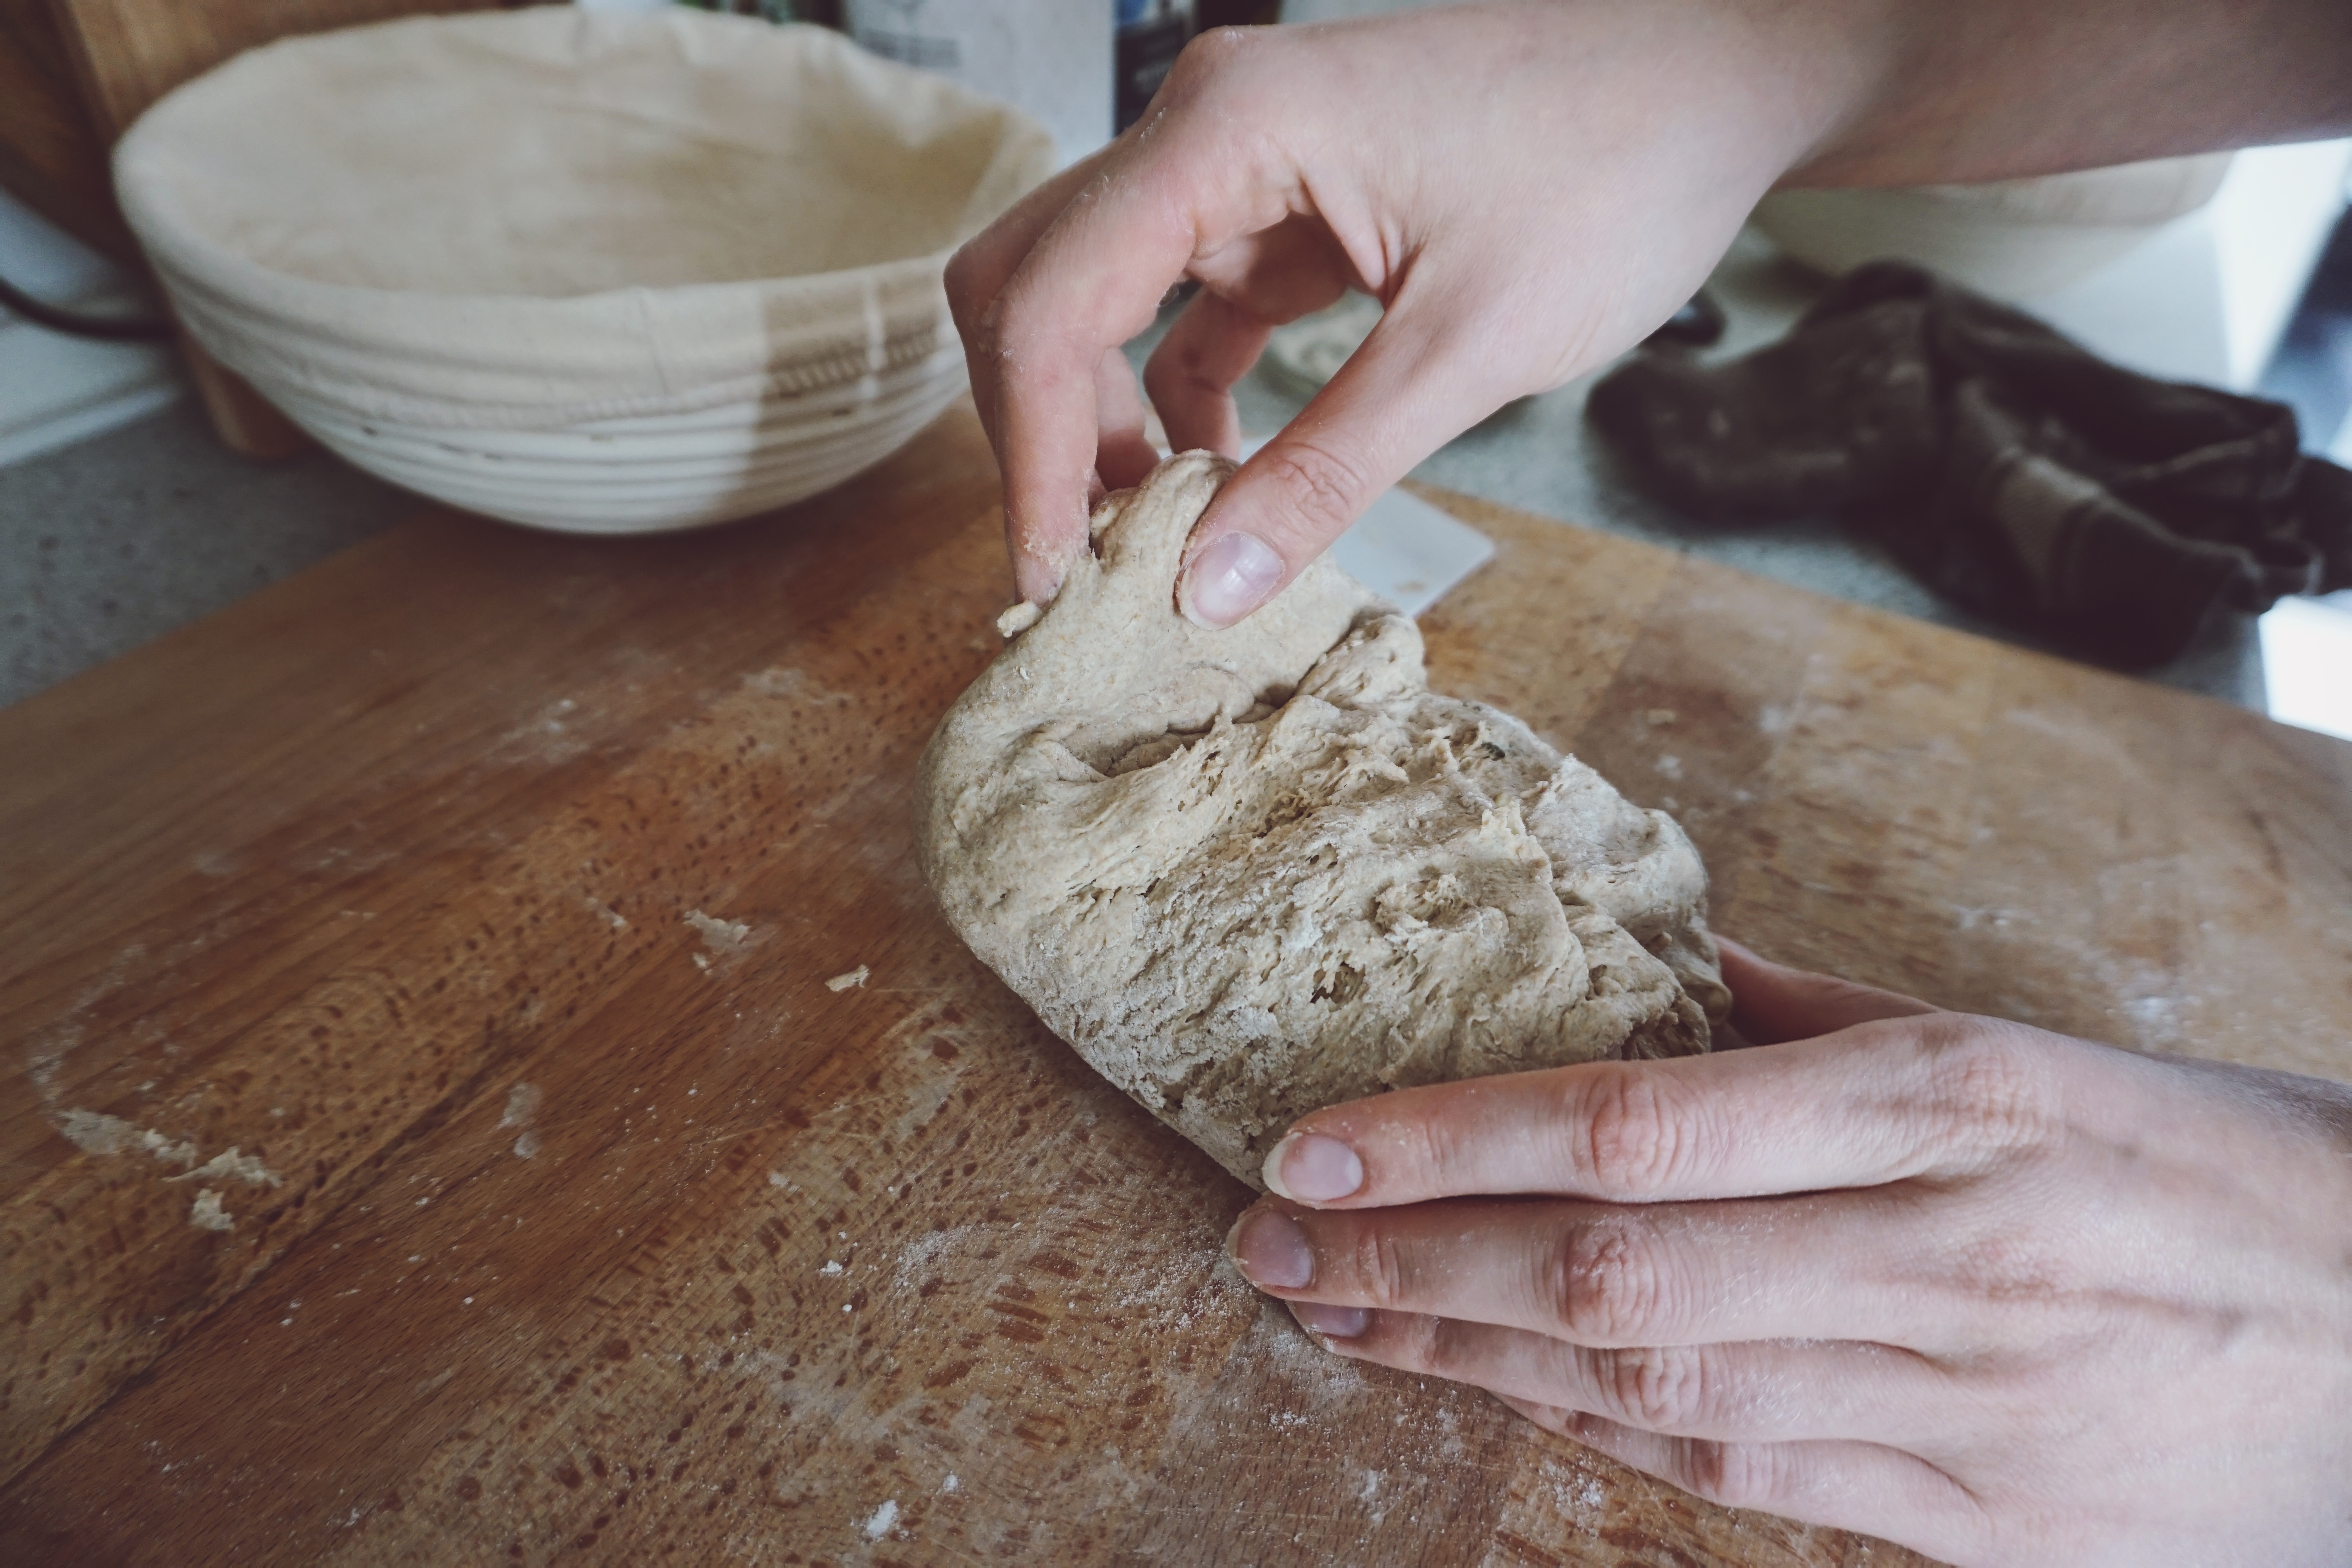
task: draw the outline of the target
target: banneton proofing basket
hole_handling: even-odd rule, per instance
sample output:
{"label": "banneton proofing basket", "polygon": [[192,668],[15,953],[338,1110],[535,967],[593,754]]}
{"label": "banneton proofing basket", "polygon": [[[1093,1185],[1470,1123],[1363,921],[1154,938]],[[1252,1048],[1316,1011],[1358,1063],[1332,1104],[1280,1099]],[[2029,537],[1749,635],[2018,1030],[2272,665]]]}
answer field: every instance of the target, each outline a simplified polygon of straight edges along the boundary
{"label": "banneton proofing basket", "polygon": [[1055,167],[1050,136],[1015,110],[864,52],[835,33],[690,10],[611,15],[552,6],[402,21],[282,41],[245,54],[158,101],[120,142],[114,169],[123,207],[188,331],[320,442],[365,469],[425,494],[501,519],[573,532],[641,532],[714,523],[790,502],[846,479],[899,447],[961,393],[965,369],[940,283],[946,257]]}

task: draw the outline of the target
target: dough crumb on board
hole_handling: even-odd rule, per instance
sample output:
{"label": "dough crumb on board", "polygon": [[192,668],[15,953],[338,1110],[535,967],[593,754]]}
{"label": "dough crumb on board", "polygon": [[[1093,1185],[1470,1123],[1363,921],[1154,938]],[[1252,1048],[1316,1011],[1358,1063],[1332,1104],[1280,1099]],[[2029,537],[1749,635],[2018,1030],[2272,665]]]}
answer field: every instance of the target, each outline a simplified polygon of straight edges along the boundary
{"label": "dough crumb on board", "polygon": [[863,988],[870,975],[870,967],[862,964],[855,969],[835,976],[824,983],[828,990],[837,994],[851,988]]}
{"label": "dough crumb on board", "polygon": [[190,1223],[197,1228],[217,1232],[228,1232],[234,1229],[234,1218],[223,1208],[223,1194],[217,1190],[206,1188],[197,1191],[190,1215]]}
{"label": "dough crumb on board", "polygon": [[704,942],[712,952],[722,954],[732,954],[741,952],[748,942],[751,929],[748,922],[726,921],[708,914],[698,909],[688,910],[683,921],[697,931]]}
{"label": "dough crumb on board", "polygon": [[1095,553],[1079,555],[1055,600],[953,705],[926,750],[918,787],[917,828],[924,874],[958,934],[1097,1070],[1254,1187],[1274,1139],[1305,1111],[1392,1088],[1613,1057],[1655,1057],[1703,1050],[1729,1005],[1705,922],[1706,873],[1687,837],[1665,814],[1635,808],[1597,774],[1497,709],[1429,691],[1415,625],[1324,559],[1238,626],[1210,633],[1176,611],[1173,584],[1191,528],[1234,466],[1209,453],[1188,453],[1163,462],[1142,488],[1111,496],[1094,513]]}
{"label": "dough crumb on board", "polygon": [[203,1164],[166,1180],[175,1182],[207,1178],[238,1180],[249,1185],[282,1186],[284,1178],[257,1156],[244,1155],[238,1147],[232,1146]]}
{"label": "dough crumb on board", "polygon": [[110,1155],[135,1149],[165,1163],[193,1166],[199,1153],[194,1141],[173,1141],[152,1129],[142,1129],[121,1118],[81,1109],[67,1109],[54,1122],[58,1132],[83,1152],[96,1156]]}
{"label": "dough crumb on board", "polygon": [[543,1091],[537,1086],[526,1081],[519,1081],[511,1087],[506,1105],[499,1124],[499,1128],[518,1130],[519,1134],[511,1149],[516,1157],[528,1160],[535,1157],[541,1146],[541,1134],[530,1125],[543,1100]]}

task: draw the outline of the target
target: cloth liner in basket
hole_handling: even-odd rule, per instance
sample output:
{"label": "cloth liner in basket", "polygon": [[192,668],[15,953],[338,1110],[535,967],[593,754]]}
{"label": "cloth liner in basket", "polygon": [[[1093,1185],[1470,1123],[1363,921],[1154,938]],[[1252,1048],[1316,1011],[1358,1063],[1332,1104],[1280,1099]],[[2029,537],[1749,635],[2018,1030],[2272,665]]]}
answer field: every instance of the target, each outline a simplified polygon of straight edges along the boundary
{"label": "cloth liner in basket", "polygon": [[606,15],[552,7],[412,19],[284,40],[243,55],[161,100],[122,139],[114,160],[121,203],[184,321],[198,342],[331,448],[399,484],[512,521],[573,530],[631,532],[716,521],[798,500],[878,461],[933,418],[964,386],[962,362],[940,280],[947,256],[1054,168],[1052,140],[1023,114],[932,76],[868,56],[836,33],[694,11]]}

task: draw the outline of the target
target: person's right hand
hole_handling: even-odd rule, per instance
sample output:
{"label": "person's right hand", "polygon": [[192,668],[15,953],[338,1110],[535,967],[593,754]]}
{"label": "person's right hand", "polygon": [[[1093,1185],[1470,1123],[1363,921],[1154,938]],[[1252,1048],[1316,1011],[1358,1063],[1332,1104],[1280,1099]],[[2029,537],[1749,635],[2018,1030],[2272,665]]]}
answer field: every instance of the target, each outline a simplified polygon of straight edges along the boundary
{"label": "person's right hand", "polygon": [[1009,542],[1023,597],[1045,603],[1087,538],[1087,512],[1104,489],[1138,483],[1154,458],[1121,344],[1149,326],[1168,288],[1188,275],[1204,286],[1153,355],[1145,380],[1172,445],[1238,454],[1239,430],[1230,388],[1254,363],[1273,328],[1362,289],[1387,306],[1380,324],[1328,385],[1222,492],[1194,531],[1178,602],[1193,620],[1215,627],[1239,620],[1289,581],[1389,485],[1442,444],[1513,398],[1554,387],[1630,347],[1671,315],[1702,282],[1758,198],[1821,139],[1853,90],[1858,39],[1832,23],[1839,6],[1760,7],[1727,0],[1557,1],[1444,8],[1341,25],[1212,31],[1188,47],[1144,119],[1110,146],[1038,189],[956,256],[947,276],[980,410],[1003,473]]}

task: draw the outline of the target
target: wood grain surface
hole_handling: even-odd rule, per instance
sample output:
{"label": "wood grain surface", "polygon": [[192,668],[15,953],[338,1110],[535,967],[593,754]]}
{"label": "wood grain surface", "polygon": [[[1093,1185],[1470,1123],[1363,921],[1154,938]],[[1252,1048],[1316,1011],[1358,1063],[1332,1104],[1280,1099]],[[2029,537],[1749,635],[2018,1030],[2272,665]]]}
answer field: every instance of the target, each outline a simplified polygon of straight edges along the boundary
{"label": "wood grain surface", "polygon": [[[909,858],[909,778],[934,721],[999,646],[990,620],[1009,596],[987,450],[961,407],[880,470],[797,510],[684,539],[602,542],[537,535],[438,510],[0,716],[0,1558],[19,1563],[349,1563],[541,1562],[1811,1564],[1917,1563],[1888,1546],[1706,1506],[1533,1430],[1483,1396],[1327,1357],[1220,1260],[1244,1189],[1094,1077],[958,944],[932,910]],[[2116,1043],[2352,1077],[2352,749],[2211,703],[1814,596],[1617,539],[1432,492],[1498,542],[1499,558],[1426,618],[1435,685],[1507,705],[1644,801],[1678,810],[1713,868],[1717,922],[1777,956]]]}

